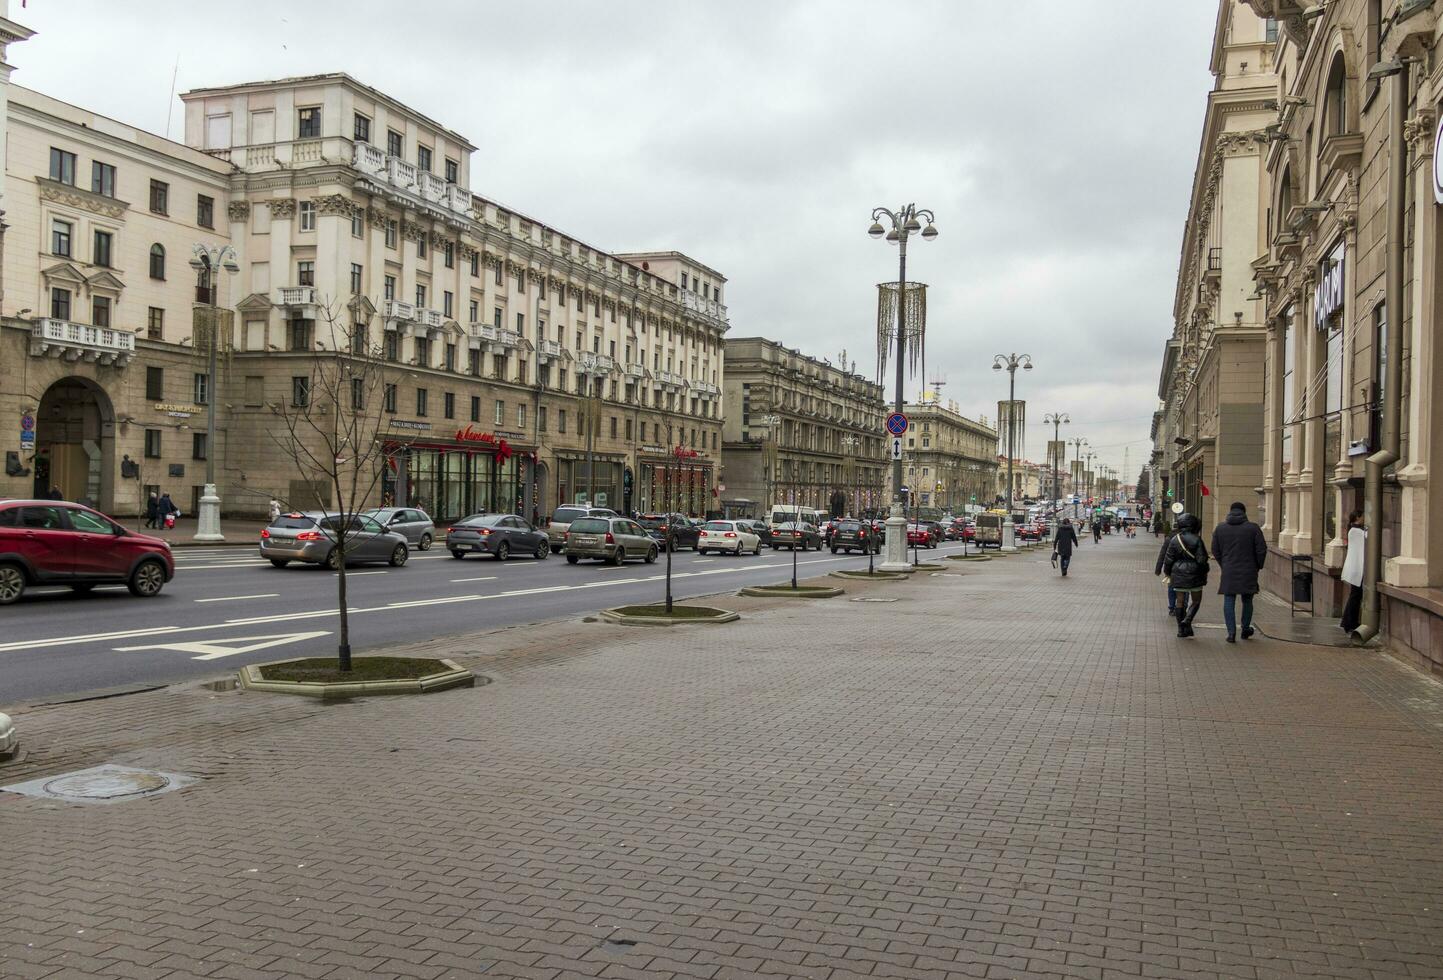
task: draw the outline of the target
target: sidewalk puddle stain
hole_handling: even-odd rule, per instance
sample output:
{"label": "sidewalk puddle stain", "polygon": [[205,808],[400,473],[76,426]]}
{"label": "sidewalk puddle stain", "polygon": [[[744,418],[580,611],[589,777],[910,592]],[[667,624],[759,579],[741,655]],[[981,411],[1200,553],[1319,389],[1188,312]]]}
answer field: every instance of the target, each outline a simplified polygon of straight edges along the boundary
{"label": "sidewalk puddle stain", "polygon": [[80,803],[113,803],[173,791],[195,783],[197,777],[108,764],[87,769],[0,787],[4,791],[38,798]]}

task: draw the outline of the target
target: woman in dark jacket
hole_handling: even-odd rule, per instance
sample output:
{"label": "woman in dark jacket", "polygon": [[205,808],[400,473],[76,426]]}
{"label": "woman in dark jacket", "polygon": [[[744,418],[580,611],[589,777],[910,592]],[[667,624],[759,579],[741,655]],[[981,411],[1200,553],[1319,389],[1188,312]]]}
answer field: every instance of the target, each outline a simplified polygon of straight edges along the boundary
{"label": "woman in dark jacket", "polygon": [[159,514],[159,502],[156,494],[153,490],[149,495],[146,510],[146,521],[144,526],[148,528],[156,528]]}
{"label": "woman in dark jacket", "polygon": [[1176,614],[1178,622],[1178,638],[1193,637],[1192,622],[1198,611],[1202,592],[1207,583],[1209,568],[1207,551],[1199,534],[1201,523],[1194,515],[1183,514],[1177,522],[1178,532],[1169,539],[1164,558],[1164,570],[1177,597]]}
{"label": "woman in dark jacket", "polygon": [[1074,548],[1079,542],[1076,531],[1068,518],[1063,518],[1058,529],[1054,544],[1055,556],[1060,558],[1062,576],[1067,576]]}

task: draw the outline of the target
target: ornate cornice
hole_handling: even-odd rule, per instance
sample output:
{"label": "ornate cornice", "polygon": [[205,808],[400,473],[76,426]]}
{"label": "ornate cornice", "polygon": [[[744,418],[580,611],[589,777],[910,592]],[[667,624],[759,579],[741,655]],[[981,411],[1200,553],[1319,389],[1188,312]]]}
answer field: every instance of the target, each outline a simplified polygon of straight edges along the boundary
{"label": "ornate cornice", "polygon": [[317,197],[314,201],[318,213],[322,215],[336,215],[350,217],[358,210],[358,206],[353,203],[350,198],[343,195],[334,194]]}
{"label": "ornate cornice", "polygon": [[128,203],[67,184],[37,176],[36,183],[42,199],[64,204],[114,218],[120,218],[129,207]]}

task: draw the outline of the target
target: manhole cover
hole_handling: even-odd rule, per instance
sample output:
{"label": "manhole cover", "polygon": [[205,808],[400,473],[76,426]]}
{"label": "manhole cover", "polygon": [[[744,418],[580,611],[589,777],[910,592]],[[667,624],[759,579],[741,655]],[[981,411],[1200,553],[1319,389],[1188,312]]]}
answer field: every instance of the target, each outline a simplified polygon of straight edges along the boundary
{"label": "manhole cover", "polygon": [[167,792],[181,788],[194,782],[194,777],[117,765],[104,765],[93,768],[29,781],[0,788],[6,791],[36,797],[82,803],[109,803]]}
{"label": "manhole cover", "polygon": [[898,601],[896,597],[891,598],[873,597],[857,597],[849,600],[853,602],[872,602],[889,603]]}

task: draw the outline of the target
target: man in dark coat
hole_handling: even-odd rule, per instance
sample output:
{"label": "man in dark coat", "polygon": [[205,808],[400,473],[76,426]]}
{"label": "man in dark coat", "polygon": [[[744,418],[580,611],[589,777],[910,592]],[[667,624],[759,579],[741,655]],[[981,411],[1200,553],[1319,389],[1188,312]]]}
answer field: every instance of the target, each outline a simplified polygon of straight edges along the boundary
{"label": "man in dark coat", "polygon": [[1074,548],[1079,542],[1076,531],[1068,518],[1063,518],[1058,529],[1054,543],[1054,552],[1060,559],[1061,575],[1067,576]]}
{"label": "man in dark coat", "polygon": [[1224,597],[1224,616],[1227,632],[1227,642],[1236,642],[1235,599],[1242,596],[1242,638],[1252,638],[1253,597],[1259,592],[1258,573],[1264,567],[1267,551],[1265,540],[1259,525],[1248,520],[1244,503],[1234,502],[1225,521],[1217,526],[1213,534],[1211,550],[1220,567],[1219,591]]}

